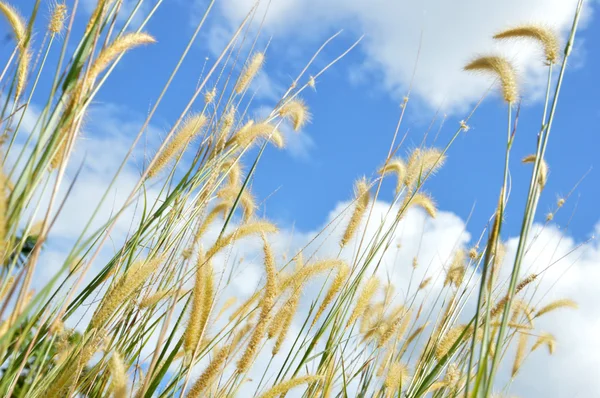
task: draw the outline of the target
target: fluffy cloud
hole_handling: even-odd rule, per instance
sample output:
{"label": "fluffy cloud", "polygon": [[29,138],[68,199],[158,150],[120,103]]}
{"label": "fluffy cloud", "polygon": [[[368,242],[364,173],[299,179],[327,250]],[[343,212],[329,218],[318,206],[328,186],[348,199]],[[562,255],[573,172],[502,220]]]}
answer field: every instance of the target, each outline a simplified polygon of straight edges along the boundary
{"label": "fluffy cloud", "polygon": [[[497,51],[515,62],[519,70],[522,85],[532,98],[537,98],[545,82],[541,53],[532,45],[525,43],[499,43],[490,38],[495,32],[522,22],[544,23],[565,35],[570,28],[577,0],[515,0],[483,2],[475,0],[463,0],[456,2],[437,0],[424,1],[348,0],[274,0],[261,2],[255,20],[258,25],[269,4],[263,30],[277,39],[281,37],[324,39],[333,29],[350,28],[357,33],[365,33],[366,37],[360,48],[364,54],[364,62],[359,72],[353,72],[366,79],[373,74],[383,78],[383,86],[398,98],[405,95],[416,67],[413,90],[417,97],[431,107],[443,106],[448,111],[463,110],[479,98],[491,82],[485,78],[464,73],[461,68],[477,54],[484,54]],[[233,24],[239,23],[255,2],[254,0],[226,0],[219,3],[222,14]]]}
{"label": "fluffy cloud", "polygon": [[[577,393],[583,396],[589,396],[599,390],[600,351],[595,338],[600,332],[600,313],[597,307],[595,293],[600,282],[600,247],[596,241],[578,242],[551,224],[546,226],[536,225],[532,234],[535,238],[529,245],[523,266],[522,277],[535,272],[539,275],[538,280],[523,292],[522,298],[528,300],[533,296],[532,304],[538,308],[556,299],[569,298],[579,303],[580,310],[560,310],[537,319],[534,334],[548,331],[557,337],[557,350],[551,358],[545,349],[530,354],[515,380],[509,385],[514,350],[510,350],[501,367],[496,386],[498,392],[509,386],[509,392],[521,396],[563,397]],[[392,245],[388,252],[374,261],[381,264],[378,273],[382,281],[390,280],[396,288],[396,301],[402,302],[416,294],[417,305],[424,303],[424,314],[433,309],[432,319],[436,319],[440,306],[435,300],[439,293],[443,293],[445,272],[455,250],[469,247],[474,244],[463,220],[450,212],[441,212],[436,219],[429,219],[421,210],[409,211],[391,238]],[[307,261],[337,257],[339,250],[339,239],[348,220],[348,201],[338,204],[323,224],[313,231],[297,232],[285,227],[271,242],[279,260],[288,259],[302,248]],[[260,284],[262,276],[262,257],[260,241],[249,239],[229,252],[223,253],[217,261],[223,270],[226,259],[243,258],[233,283],[224,294],[235,294],[243,299],[250,296]],[[369,242],[380,228],[380,222],[390,210],[389,203],[377,202],[374,208],[371,221],[365,232],[365,242]],[[313,282],[307,287],[295,327],[299,330],[313,298],[318,294],[321,282]],[[506,240],[507,253],[500,274],[500,280],[507,280],[516,251],[517,237]],[[263,370],[271,358],[272,343],[267,343],[257,361],[252,378],[259,381]],[[360,241],[357,237],[340,255],[350,262],[355,255]],[[475,296],[465,306],[461,318],[468,321],[473,313]],[[433,277],[428,290],[417,293],[418,284],[426,277]],[[206,237],[207,244],[215,239],[218,230]],[[247,383],[248,393],[255,391],[256,383]],[[476,288],[476,276],[467,284]],[[419,261],[416,270],[412,266],[414,257]],[[293,340],[296,336],[291,334],[288,340]],[[536,340],[532,336],[529,345]],[[271,369],[279,369],[273,363]],[[398,211],[395,205],[391,211]]]}

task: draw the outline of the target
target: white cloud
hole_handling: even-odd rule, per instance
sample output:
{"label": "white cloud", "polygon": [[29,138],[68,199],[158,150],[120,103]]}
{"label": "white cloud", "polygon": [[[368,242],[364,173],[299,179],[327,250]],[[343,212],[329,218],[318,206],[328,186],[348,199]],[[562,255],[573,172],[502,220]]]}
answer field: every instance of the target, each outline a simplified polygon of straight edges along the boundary
{"label": "white cloud", "polygon": [[[535,292],[533,304],[538,308],[557,298],[571,298],[580,304],[580,310],[560,310],[537,319],[534,333],[549,332],[557,337],[557,351],[550,357],[545,349],[536,351],[530,355],[508,392],[522,396],[562,397],[567,396],[591,396],[600,389],[600,349],[596,337],[600,332],[600,313],[597,307],[597,287],[600,282],[600,247],[594,239],[573,251],[580,244],[553,225],[543,227],[536,225],[532,236],[538,235],[525,257],[522,275],[544,271],[532,286],[524,291],[523,297],[527,299]],[[474,244],[463,221],[451,212],[440,212],[436,219],[428,219],[421,210],[410,210],[391,239],[392,247],[381,259],[380,277],[384,281],[389,277],[395,286],[399,302],[414,294],[420,281],[429,276],[433,277],[428,292],[417,293],[417,302],[423,299],[425,310],[434,308],[433,320],[440,307],[433,302],[443,287],[445,271],[453,252],[460,247],[467,248]],[[339,250],[338,242],[349,216],[336,218],[349,204],[345,202],[337,205],[325,222],[313,231],[299,233],[287,228],[270,239],[279,259],[290,258],[301,248],[308,244],[303,253],[308,261],[337,257]],[[233,291],[242,298],[250,296],[259,283],[262,274],[260,241],[251,241],[238,246],[225,257],[246,259],[240,264],[241,270],[233,280]],[[377,202],[366,235],[366,242],[375,234],[389,207],[389,203]],[[304,293],[301,313],[297,315],[296,327],[299,331],[308,307],[320,288],[320,282],[312,282]],[[510,350],[501,367],[495,390],[500,391],[508,381],[514,353]],[[271,343],[267,343],[256,362],[251,378],[258,380],[270,359]],[[501,280],[507,280],[518,239],[510,238],[507,242],[507,256],[500,275]],[[342,257],[350,261],[358,244],[358,237],[342,253]],[[461,318],[468,319],[473,315],[474,296],[465,308]],[[243,391],[253,392],[257,383],[248,382]],[[412,260],[416,255],[419,266],[413,271]],[[313,240],[322,228],[330,223],[322,235]],[[208,242],[216,237],[216,233],[208,237]],[[296,336],[291,334],[287,340],[293,340]],[[279,369],[274,364],[271,369]]]}
{"label": "white cloud", "polygon": [[[333,29],[350,28],[358,34],[365,33],[366,37],[360,47],[364,55],[363,64],[353,70],[352,74],[375,74],[383,79],[383,87],[398,98],[405,95],[411,80],[422,34],[422,43],[414,83],[413,93],[428,105],[436,108],[442,103],[447,110],[463,110],[479,98],[491,83],[489,79],[464,73],[461,69],[474,55],[498,51],[515,62],[520,72],[522,85],[529,95],[525,98],[537,98],[544,83],[545,70],[540,51],[526,43],[499,43],[490,38],[494,33],[507,27],[526,22],[543,23],[556,29],[564,35],[570,27],[577,0],[526,0],[489,1],[465,0],[451,2],[439,0],[420,1],[354,0],[274,0],[262,1],[254,21],[259,24],[268,3],[269,8],[263,29],[266,35],[274,35],[274,41],[309,38],[323,40]],[[227,0],[219,3],[222,14],[233,24],[237,24],[254,4],[254,0]]]}

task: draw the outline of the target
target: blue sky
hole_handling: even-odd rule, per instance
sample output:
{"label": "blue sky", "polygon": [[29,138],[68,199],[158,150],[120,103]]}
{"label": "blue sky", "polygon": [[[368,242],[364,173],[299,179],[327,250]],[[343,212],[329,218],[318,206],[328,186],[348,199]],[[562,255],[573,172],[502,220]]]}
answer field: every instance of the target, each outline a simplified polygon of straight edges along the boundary
{"label": "blue sky", "polygon": [[[300,133],[304,136],[288,151],[268,150],[252,186],[259,198],[269,197],[264,210],[269,217],[305,230],[319,226],[337,202],[351,197],[353,180],[363,175],[372,176],[385,159],[400,111],[399,106],[409,81],[389,87],[385,73],[369,56],[370,32],[351,18],[343,18],[320,28],[313,28],[303,36],[290,31],[265,28],[259,46],[271,37],[265,70],[269,87],[257,85],[257,106],[271,106],[324,39],[341,28],[345,30],[320,56],[312,69],[313,73],[347,48],[363,33],[367,36],[360,45],[320,78],[315,91],[308,90],[303,97],[313,113],[312,123]],[[577,36],[577,44],[567,72],[547,154],[551,175],[540,204],[540,217],[554,208],[557,197],[566,194],[595,163],[600,142],[597,126],[600,119],[600,99],[595,95],[600,79],[597,73],[600,61],[593,39],[600,34],[600,23],[589,17]],[[469,124],[471,129],[460,136],[449,151],[447,164],[427,185],[442,210],[452,211],[464,219],[475,205],[470,228],[474,233],[482,229],[495,206],[502,174],[505,140],[505,105],[493,93],[477,111]],[[145,29],[153,34],[159,42],[150,48],[136,50],[126,56],[96,98],[96,105],[113,104],[120,108],[118,117],[130,117],[142,120],[152,105],[193,30],[204,4],[198,1],[192,8],[185,2],[177,1],[161,7]],[[193,91],[207,58],[209,66],[218,46],[220,30],[228,31],[227,13],[217,1],[212,15],[166,96],[152,125],[166,132]],[[417,92],[411,98],[399,136],[408,131],[407,139],[398,153],[402,155],[421,142],[424,134],[439,109],[428,143],[442,147],[449,140],[460,120],[468,114],[474,98],[463,99],[442,107]],[[506,233],[513,235],[517,232],[523,205],[519,200],[526,192],[530,168],[518,163],[522,157],[533,152],[540,123],[541,102],[525,89],[512,160],[512,200],[508,208]],[[587,238],[598,220],[597,199],[600,189],[600,176],[593,168],[556,220],[564,225],[577,202],[576,213],[570,226],[572,234],[579,239]],[[435,34],[428,34],[426,20],[420,22],[423,30],[422,48],[435,47]],[[412,69],[420,37],[415,40],[405,46],[410,50],[401,56],[410,60],[408,68]],[[98,124],[92,118],[88,128],[95,134],[106,134]],[[382,200],[391,199],[392,189],[389,184],[382,192]],[[432,141],[446,113],[447,117],[436,143]],[[489,79],[469,75],[469,78],[488,85]],[[142,12],[149,10],[151,2],[142,6]],[[24,15],[32,2],[24,2]],[[81,30],[84,26],[78,18],[76,27]],[[453,68],[448,73],[465,73]],[[489,36],[496,31],[481,32]],[[84,11],[89,2],[82,2]]]}
{"label": "blue sky", "polygon": [[[421,43],[421,52],[408,108],[399,135],[409,134],[398,154],[403,156],[418,144],[439,110],[427,143],[443,147],[474,104],[492,82],[488,78],[466,74],[460,67],[477,54],[498,50],[516,62],[521,78],[522,104],[511,164],[512,190],[504,231],[506,239],[518,235],[531,166],[520,164],[520,159],[534,151],[542,113],[539,99],[542,57],[533,47],[516,43],[494,44],[489,37],[502,28],[523,22],[539,21],[555,27],[564,34],[570,25],[575,1],[551,0],[460,1],[394,2],[382,0],[273,0],[257,48],[263,48],[270,39],[265,71],[255,82],[255,107],[272,106],[323,41],[340,29],[345,29],[319,56],[307,75],[313,74],[365,34],[361,44],[317,80],[315,91],[306,90],[302,96],[312,110],[312,122],[291,139],[287,150],[268,147],[251,186],[268,218],[276,221],[285,232],[293,229],[307,235],[319,230],[352,194],[353,181],[364,175],[372,177],[385,160]],[[155,101],[193,31],[207,2],[166,1],[145,28],[159,43],[127,53],[95,99],[88,114],[75,157],[86,158],[86,168],[95,171],[74,197],[56,232],[70,240],[90,209],[89,198],[95,199]],[[544,221],[545,213],[554,209],[557,198],[567,194],[589,169],[593,168],[555,219],[550,237],[566,241],[569,248],[589,238],[598,227],[600,182],[598,167],[600,100],[598,96],[600,59],[596,37],[600,37],[600,22],[596,17],[598,2],[589,2],[564,81],[546,158],[551,172],[539,206],[538,221]],[[497,203],[504,159],[506,108],[494,90],[469,121],[470,131],[461,134],[449,151],[446,165],[425,185],[447,217],[438,222],[453,228],[436,227],[434,237],[445,242],[455,237],[444,235],[460,229],[474,207],[467,229],[474,238],[483,230]],[[194,91],[205,63],[210,66],[223,42],[252,4],[251,0],[218,0],[208,21],[164,99],[123,180],[126,188],[136,177]],[[569,285],[562,292],[570,295],[580,291],[581,315],[570,325],[551,325],[562,329],[564,344],[582,342],[573,352],[590,352],[589,358],[554,358],[549,374],[566,373],[573,384],[599,386],[594,374],[600,355],[597,344],[591,347],[572,330],[586,330],[589,336],[600,329],[596,307],[600,250],[595,243],[585,247],[581,268],[570,270]],[[80,34],[94,0],[81,0],[74,35]],[[517,391],[542,393],[558,387],[551,384],[545,391],[517,383]],[[19,0],[13,3],[27,16],[34,2]],[[380,200],[392,199],[392,181],[386,181]],[[530,372],[545,370],[544,356]],[[38,93],[45,93],[48,87],[43,79]],[[154,1],[147,1],[141,11],[147,12]],[[0,24],[0,35],[7,32],[6,24]],[[432,141],[444,119],[437,141]],[[12,47],[3,43],[3,55]],[[44,98],[38,95],[33,102],[42,103]],[[43,40],[40,33],[34,39],[38,44]],[[44,2],[39,12],[47,13]]]}

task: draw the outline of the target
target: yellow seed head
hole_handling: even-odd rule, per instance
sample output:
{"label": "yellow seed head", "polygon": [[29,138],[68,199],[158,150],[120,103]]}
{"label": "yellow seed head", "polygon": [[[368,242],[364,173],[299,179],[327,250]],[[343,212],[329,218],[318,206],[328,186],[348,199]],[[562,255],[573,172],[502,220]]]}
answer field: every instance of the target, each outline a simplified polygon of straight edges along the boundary
{"label": "yellow seed head", "polygon": [[15,98],[19,98],[23,92],[25,88],[27,82],[27,78],[29,73],[29,67],[31,59],[31,52],[27,49],[23,49],[20,53],[19,61],[17,71],[17,82],[15,92]]}
{"label": "yellow seed head", "polygon": [[214,297],[214,276],[211,262],[207,260],[201,252],[198,259],[196,274],[195,283],[192,293],[192,302],[190,316],[184,336],[184,351],[192,353],[197,349],[199,343],[204,336],[211,310]]}
{"label": "yellow seed head", "polygon": [[366,178],[364,178],[358,180],[355,184],[355,188],[356,202],[355,209],[352,215],[341,240],[340,246],[343,247],[352,239],[356,232],[368,207],[370,199],[369,188]]}
{"label": "yellow seed head", "polygon": [[577,303],[570,299],[560,299],[552,302],[548,304],[540,309],[535,313],[534,318],[539,317],[554,310],[562,308],[568,308],[577,309],[578,307]]}
{"label": "yellow seed head", "polygon": [[310,121],[311,116],[306,105],[302,100],[298,99],[294,99],[285,103],[279,110],[279,114],[282,118],[289,119],[292,123],[293,128],[297,131],[301,129],[306,123]]}
{"label": "yellow seed head", "polygon": [[389,161],[386,165],[381,168],[378,172],[382,177],[388,174],[392,174],[396,175],[397,180],[396,187],[396,195],[400,192],[403,183],[407,173],[406,166],[403,160],[396,158]]}
{"label": "yellow seed head", "polygon": [[362,316],[371,300],[371,299],[376,293],[379,286],[379,281],[376,276],[372,276],[366,283],[361,292],[359,296],[356,304],[353,311],[350,316],[348,321],[346,327],[348,327],[354,323],[360,316]]}
{"label": "yellow seed head", "polygon": [[[542,160],[539,167],[538,184],[542,190],[545,186],[547,181],[548,171],[549,169],[547,164],[545,160],[543,158]],[[522,159],[523,164],[524,163],[535,163],[536,159],[536,154],[531,154],[533,155],[529,155]]]}
{"label": "yellow seed head", "polygon": [[204,396],[203,394],[211,385],[215,377],[222,372],[222,368],[230,352],[230,346],[225,346],[216,350],[216,354],[212,358],[210,362],[204,371],[193,385],[187,396],[189,398],[198,398]]}
{"label": "yellow seed head", "polygon": [[127,375],[125,366],[121,357],[116,351],[112,356],[110,364],[111,379],[111,391],[114,398],[125,398],[128,396],[127,385]]}
{"label": "yellow seed head", "polygon": [[239,202],[243,210],[243,221],[246,222],[253,216],[256,209],[255,199],[248,188],[246,188],[240,193],[242,187],[235,185],[228,185],[222,189],[218,192],[217,196],[225,201],[225,202],[233,204],[239,194]]}
{"label": "yellow seed head", "polygon": [[277,271],[273,254],[271,248],[263,233],[262,238],[264,243],[263,248],[265,259],[266,284],[264,290],[264,294],[261,303],[261,308],[260,315],[247,347],[242,356],[237,363],[237,374],[244,374],[248,371],[259,347],[260,342],[264,336],[267,329],[268,324],[270,320],[272,308],[278,291],[277,284]]}
{"label": "yellow seed head", "polygon": [[171,297],[179,290],[176,289],[169,290],[163,290],[159,291],[152,295],[148,296],[141,301],[140,300],[139,307],[142,308],[147,308],[155,306],[157,303],[166,298]]}
{"label": "yellow seed head", "polygon": [[[459,340],[461,335],[464,331],[467,325],[458,325],[448,331],[441,339],[435,349],[435,357],[440,360],[449,353],[452,348]],[[463,337],[461,341],[466,340],[470,334],[468,331]]]}
{"label": "yellow seed head", "polygon": [[437,209],[435,203],[431,197],[427,194],[422,192],[417,192],[411,199],[407,194],[407,200],[410,200],[409,207],[414,206],[421,207],[431,218],[435,218],[437,213]]}
{"label": "yellow seed head", "polygon": [[446,158],[441,151],[435,148],[422,149],[417,148],[410,154],[406,168],[406,173],[404,179],[404,183],[407,187],[412,189],[418,184],[422,183],[424,178],[429,175],[432,175],[442,167]]}
{"label": "yellow seed head", "polygon": [[283,395],[291,389],[298,386],[305,384],[310,384],[322,380],[325,376],[315,375],[307,375],[293,378],[289,380],[282,382],[274,386],[263,394],[258,397],[261,398],[274,398],[278,396]]}
{"label": "yellow seed head", "polygon": [[272,355],[276,355],[279,351],[286,338],[292,323],[294,316],[298,309],[300,298],[301,289],[297,288],[292,296],[289,301],[285,305],[283,310],[284,312],[280,330],[275,344],[272,351]]}
{"label": "yellow seed head", "polygon": [[456,252],[454,256],[451,264],[447,272],[445,281],[443,286],[452,285],[458,288],[462,284],[464,277],[466,269],[465,268],[465,251],[461,249]]}
{"label": "yellow seed head", "polygon": [[[525,287],[537,279],[537,274],[531,274],[526,278],[521,281],[517,286],[514,294],[515,296],[525,288]],[[508,300],[508,294],[501,299],[491,311],[490,314],[492,318],[499,314],[504,308]]]}
{"label": "yellow seed head", "polygon": [[558,37],[556,33],[547,27],[531,24],[533,25],[523,25],[503,31],[493,36],[496,39],[531,39],[536,41],[541,44],[544,50],[546,61],[550,63],[558,63],[560,49]]}
{"label": "yellow seed head", "polygon": [[216,87],[211,90],[206,92],[204,96],[204,98],[205,104],[209,104],[212,103],[216,95]]}
{"label": "yellow seed head", "polygon": [[408,372],[408,368],[403,364],[399,362],[395,362],[390,365],[387,376],[384,382],[387,389],[396,392],[401,385],[405,384],[409,377]]}
{"label": "yellow seed head", "polygon": [[279,131],[277,130],[275,126],[267,122],[255,123],[251,120],[244,125],[224,146],[229,147],[235,144],[240,148],[245,148],[253,144],[260,137],[267,139],[277,147],[282,149],[285,145],[283,137]]}
{"label": "yellow seed head", "polygon": [[471,260],[473,260],[477,259],[478,255],[478,252],[477,247],[472,247],[469,251],[468,255]]}
{"label": "yellow seed head", "polygon": [[559,208],[563,206],[565,202],[565,199],[563,198],[559,198],[557,201],[557,207],[559,207]]}
{"label": "yellow seed head", "polygon": [[67,7],[64,3],[60,3],[55,5],[52,13],[48,27],[48,31],[53,35],[60,34],[64,27],[64,22],[66,17],[67,11]]}
{"label": "yellow seed head", "polygon": [[16,9],[3,1],[0,1],[0,11],[5,17],[8,21],[13,31],[14,36],[18,46],[22,49],[25,43],[26,29],[26,24],[23,18]]}
{"label": "yellow seed head", "polygon": [[432,279],[431,277],[426,277],[428,278],[423,279],[419,286],[419,290],[421,290],[427,287],[429,283],[430,283]]}
{"label": "yellow seed head", "polygon": [[88,73],[88,82],[93,82],[108,65],[120,55],[131,49],[142,45],[155,43],[156,41],[151,35],[141,32],[137,32],[124,34],[116,39],[107,47],[101,52],[93,63]]}
{"label": "yellow seed head", "polygon": [[491,73],[500,80],[504,99],[507,103],[514,103],[518,97],[518,93],[516,79],[516,74],[514,69],[510,62],[503,58],[498,56],[485,56],[476,59],[464,67],[464,71],[469,71],[487,73]]}
{"label": "yellow seed head", "polygon": [[327,307],[333,300],[337,294],[343,286],[350,272],[350,268],[345,263],[341,263],[338,267],[337,274],[325,296],[313,320],[312,326],[314,326]]}
{"label": "yellow seed head", "polygon": [[556,340],[554,336],[552,334],[548,333],[542,333],[538,338],[534,344],[531,349],[531,352],[535,351],[538,348],[543,345],[546,345],[550,354],[552,355],[554,353],[556,344]]}
{"label": "yellow seed head", "polygon": [[106,294],[103,300],[95,312],[89,324],[89,329],[95,329],[100,327],[109,319],[122,303],[126,302],[129,297],[135,292],[158,267],[164,261],[163,257],[159,256],[150,260],[142,260],[132,265],[122,277],[113,286]]}
{"label": "yellow seed head", "polygon": [[527,346],[528,339],[529,335],[525,333],[520,333],[518,342],[517,349],[511,373],[511,377],[515,377],[519,370],[522,364],[525,357],[525,353]]}
{"label": "yellow seed head", "polygon": [[148,173],[148,178],[151,178],[157,175],[172,159],[178,155],[193,138],[199,134],[206,123],[207,119],[203,114],[195,114],[188,117],[182,124],[175,136],[158,155],[158,156],[152,167]]}
{"label": "yellow seed head", "polygon": [[245,91],[251,82],[260,70],[262,67],[265,58],[263,53],[260,52],[255,54],[247,64],[242,72],[234,89],[235,89],[236,93],[240,94]]}

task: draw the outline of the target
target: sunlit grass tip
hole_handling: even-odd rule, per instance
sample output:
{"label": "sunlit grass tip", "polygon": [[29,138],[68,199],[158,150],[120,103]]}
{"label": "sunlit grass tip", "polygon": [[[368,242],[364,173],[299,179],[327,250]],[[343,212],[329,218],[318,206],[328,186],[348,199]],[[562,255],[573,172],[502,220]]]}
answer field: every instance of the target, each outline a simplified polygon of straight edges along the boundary
{"label": "sunlit grass tip", "polygon": [[508,60],[499,56],[485,56],[475,59],[464,67],[465,72],[466,71],[489,73],[493,75],[500,80],[501,84],[503,97],[506,102],[511,103],[515,103],[518,97],[517,81],[515,69]]}
{"label": "sunlit grass tip", "polygon": [[554,64],[558,62],[560,51],[559,40],[557,34],[550,28],[537,24],[529,24],[527,25],[522,25],[509,29],[505,30],[494,35],[494,39],[530,39],[535,41],[542,45],[547,62]]}

